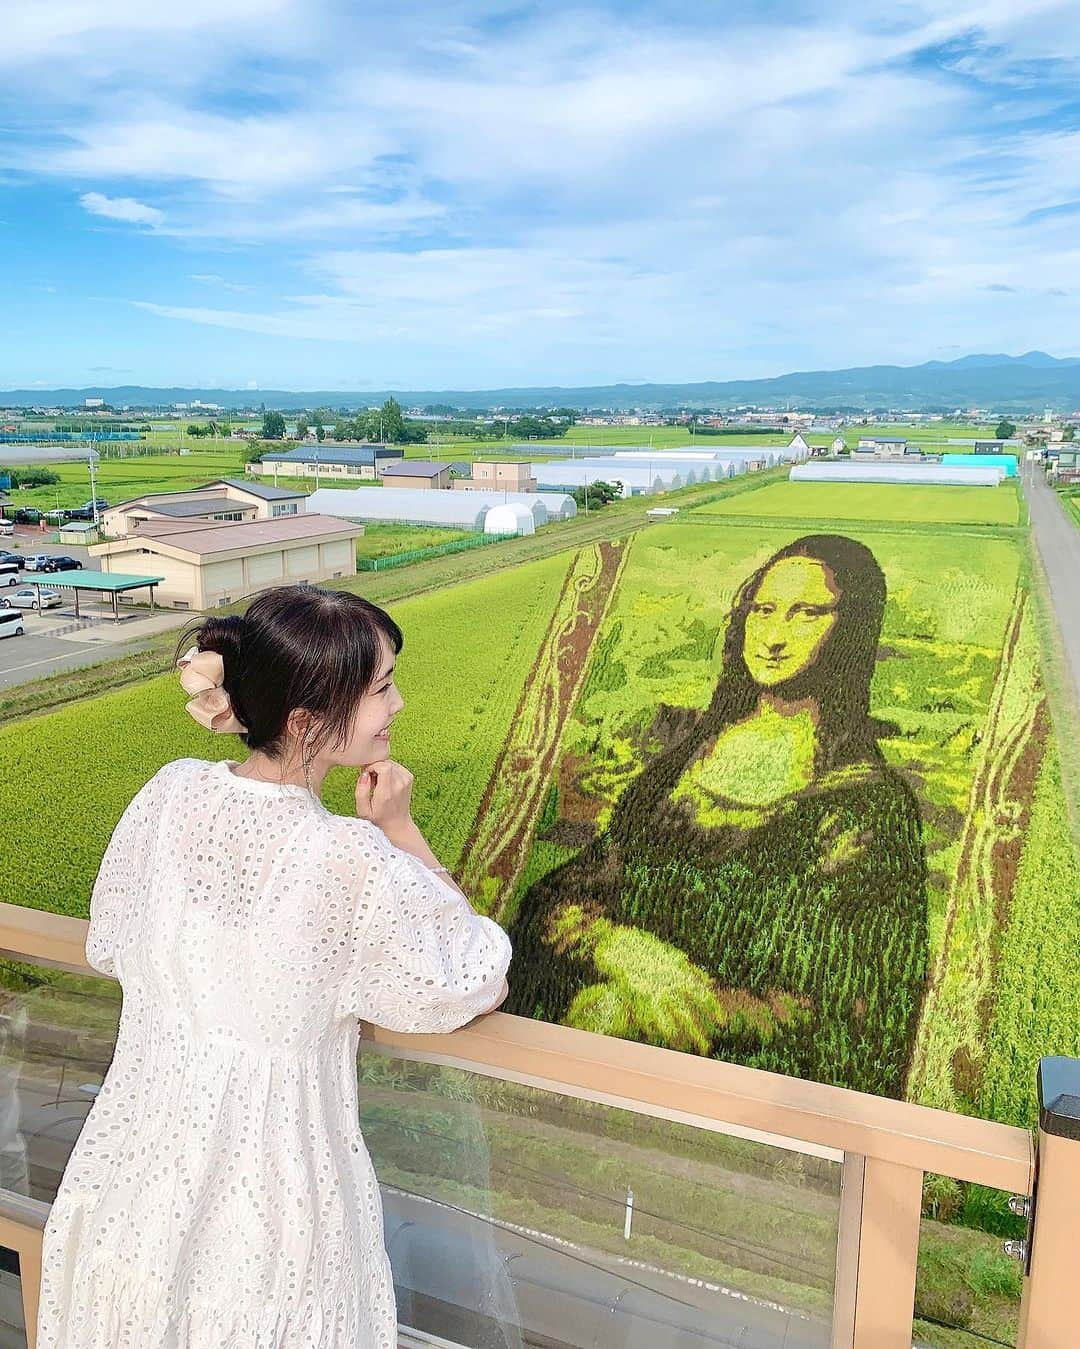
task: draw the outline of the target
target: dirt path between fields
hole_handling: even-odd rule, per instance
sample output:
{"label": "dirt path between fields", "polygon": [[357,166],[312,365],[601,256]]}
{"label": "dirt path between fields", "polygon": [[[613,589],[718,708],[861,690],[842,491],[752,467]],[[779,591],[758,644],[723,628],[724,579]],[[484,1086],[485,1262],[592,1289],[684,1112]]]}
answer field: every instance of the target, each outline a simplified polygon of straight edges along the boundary
{"label": "dirt path between fields", "polygon": [[616,586],[626,551],[622,544],[604,542],[580,551],[571,565],[549,627],[527,679],[512,721],[510,734],[496,762],[464,851],[459,875],[466,892],[482,896],[502,922],[508,921],[507,909],[527,857],[529,840],[551,776],[564,728],[579,695],[594,640]]}

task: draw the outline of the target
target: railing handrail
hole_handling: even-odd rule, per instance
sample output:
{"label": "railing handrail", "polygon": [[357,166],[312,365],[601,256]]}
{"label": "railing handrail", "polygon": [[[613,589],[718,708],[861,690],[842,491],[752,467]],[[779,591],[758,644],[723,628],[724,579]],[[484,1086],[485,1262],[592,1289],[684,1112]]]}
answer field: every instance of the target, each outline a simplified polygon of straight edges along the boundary
{"label": "railing handrail", "polygon": [[[712,1127],[728,1125],[1016,1193],[1031,1193],[1034,1168],[1033,1140],[1027,1131],[1011,1126],[515,1016],[495,1012],[449,1035],[407,1035],[364,1026],[365,1039],[403,1054],[647,1113],[687,1119]],[[0,902],[0,951],[7,956],[101,977],[85,960],[86,920]]]}

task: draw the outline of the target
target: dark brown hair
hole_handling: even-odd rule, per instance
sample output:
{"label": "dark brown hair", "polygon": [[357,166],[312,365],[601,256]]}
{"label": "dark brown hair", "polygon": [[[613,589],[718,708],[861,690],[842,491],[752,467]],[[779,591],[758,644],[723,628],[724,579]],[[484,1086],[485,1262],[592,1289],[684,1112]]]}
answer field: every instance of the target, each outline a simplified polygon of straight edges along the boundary
{"label": "dark brown hair", "polygon": [[176,658],[194,642],[200,650],[218,651],[224,662],[224,686],[247,733],[242,738],[249,748],[278,756],[285,748],[287,718],[294,709],[305,709],[318,718],[319,728],[309,741],[312,754],[331,743],[338,747],[345,742],[357,703],[371,689],[382,659],[381,634],[397,654],[403,646],[403,633],[384,610],[355,594],[311,586],[281,586],[262,592],[251,601],[244,615],[209,616],[185,629],[176,647]]}

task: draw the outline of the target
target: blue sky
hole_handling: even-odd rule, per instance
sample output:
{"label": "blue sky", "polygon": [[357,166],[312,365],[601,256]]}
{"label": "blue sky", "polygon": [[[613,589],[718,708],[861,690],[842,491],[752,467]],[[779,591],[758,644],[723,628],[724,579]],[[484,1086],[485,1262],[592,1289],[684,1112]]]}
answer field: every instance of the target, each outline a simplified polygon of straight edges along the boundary
{"label": "blue sky", "polygon": [[333,0],[93,0],[7,0],[0,63],[0,281],[9,320],[0,339],[0,388],[125,383],[339,389],[444,388],[754,377],[788,370],[949,358],[975,351],[1079,353],[1080,242],[1080,7],[1072,0],[973,0],[969,3],[718,3],[498,4],[477,0],[403,4]]}

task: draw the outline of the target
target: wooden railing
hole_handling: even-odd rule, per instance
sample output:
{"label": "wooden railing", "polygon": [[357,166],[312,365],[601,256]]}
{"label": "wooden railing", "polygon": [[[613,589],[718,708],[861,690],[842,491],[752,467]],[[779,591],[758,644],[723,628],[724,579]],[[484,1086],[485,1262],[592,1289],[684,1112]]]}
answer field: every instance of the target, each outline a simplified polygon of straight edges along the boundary
{"label": "wooden railing", "polygon": [[[1039,1072],[1041,1120],[1037,1144],[1021,1129],[530,1020],[494,1013],[446,1036],[408,1036],[364,1026],[365,1039],[399,1056],[462,1068],[480,1074],[719,1132],[746,1130],[843,1156],[843,1169],[832,1337],[833,1349],[910,1349],[924,1174],[934,1173],[1008,1192],[1031,1209],[1029,1239],[1017,1253],[1026,1263],[1020,1349],[1075,1349],[1080,1343],[1080,1280],[1074,1232],[1080,1213],[1080,1062],[1044,1059]],[[97,974],[85,963],[85,921],[0,904],[0,954],[83,974]],[[0,1190],[0,1244],[19,1251],[29,1348],[33,1349],[41,1239],[47,1205]]]}

